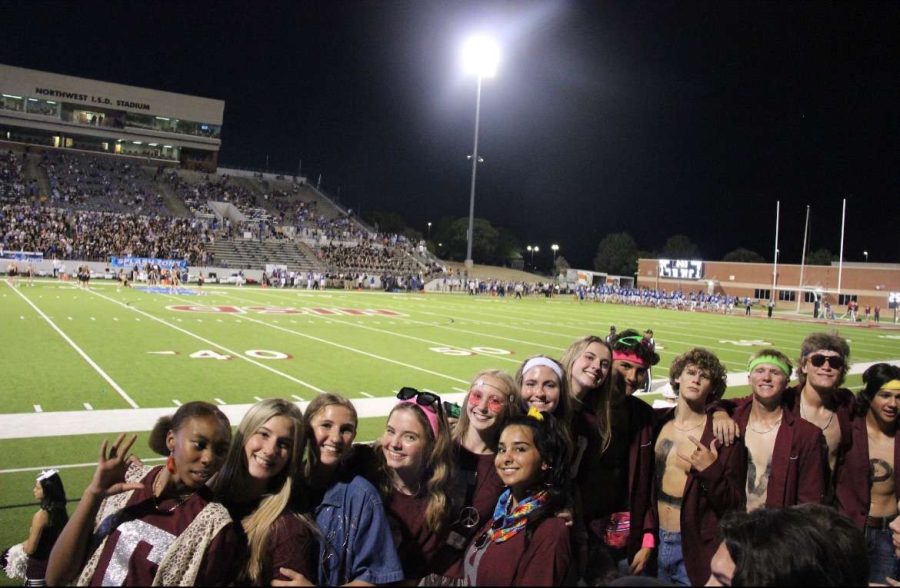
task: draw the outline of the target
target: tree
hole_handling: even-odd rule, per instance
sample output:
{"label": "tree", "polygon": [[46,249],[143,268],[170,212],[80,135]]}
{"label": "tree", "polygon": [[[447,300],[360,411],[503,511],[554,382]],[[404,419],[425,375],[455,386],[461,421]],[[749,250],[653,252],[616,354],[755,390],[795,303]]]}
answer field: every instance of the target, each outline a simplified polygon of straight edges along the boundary
{"label": "tree", "polygon": [[661,257],[673,259],[700,259],[701,255],[698,246],[691,241],[687,236],[678,234],[671,237],[667,240],[661,251]]}
{"label": "tree", "polygon": [[627,232],[609,234],[600,241],[594,261],[595,270],[614,275],[633,275],[637,270],[638,249],[635,241]]}
{"label": "tree", "polygon": [[405,221],[401,215],[395,212],[390,212],[379,210],[368,212],[363,216],[365,220],[374,226],[377,226],[377,231],[385,233],[394,233],[398,234],[403,233],[407,227]]}
{"label": "tree", "polygon": [[808,254],[806,258],[806,264],[811,265],[823,265],[827,266],[831,264],[833,256],[829,249],[821,248]]}
{"label": "tree", "polygon": [[[439,223],[439,227],[435,234],[435,239],[444,244],[441,251],[444,251],[447,258],[456,261],[463,261],[466,257],[468,241],[467,235],[468,229],[468,217],[463,217],[448,223]],[[472,258],[479,263],[493,264],[499,261],[498,249],[499,233],[498,229],[492,226],[490,222],[481,218],[475,218]]]}
{"label": "tree", "polygon": [[757,263],[761,263],[765,262],[763,256],[754,251],[744,248],[738,248],[728,253],[723,257],[723,261],[728,262]]}

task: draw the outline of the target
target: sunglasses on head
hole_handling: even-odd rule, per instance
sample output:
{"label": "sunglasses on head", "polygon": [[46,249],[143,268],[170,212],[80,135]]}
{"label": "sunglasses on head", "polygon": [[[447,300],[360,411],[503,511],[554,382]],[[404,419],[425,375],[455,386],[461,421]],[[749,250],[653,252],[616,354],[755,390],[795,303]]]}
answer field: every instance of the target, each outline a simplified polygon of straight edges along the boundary
{"label": "sunglasses on head", "polygon": [[416,404],[425,407],[430,408],[433,412],[437,412],[443,408],[440,397],[436,394],[429,392],[421,392],[414,388],[410,387],[402,387],[398,392],[396,396],[399,400],[410,400],[415,399]]}
{"label": "sunglasses on head", "polygon": [[832,369],[841,369],[844,367],[845,363],[844,359],[839,356],[827,356],[819,354],[815,354],[808,357],[810,362],[814,367],[822,367],[826,361]]}

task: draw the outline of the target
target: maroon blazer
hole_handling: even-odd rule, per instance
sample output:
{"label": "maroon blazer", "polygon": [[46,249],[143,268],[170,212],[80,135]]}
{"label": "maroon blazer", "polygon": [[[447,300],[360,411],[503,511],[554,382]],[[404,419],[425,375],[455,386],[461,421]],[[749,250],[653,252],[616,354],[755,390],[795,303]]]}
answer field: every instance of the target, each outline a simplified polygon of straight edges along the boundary
{"label": "maroon blazer", "polygon": [[[727,447],[717,447],[718,459],[701,473],[692,467],[686,479],[682,502],[681,517],[682,551],[686,569],[692,585],[703,585],[710,576],[710,562],[721,541],[719,534],[719,521],[728,511],[746,509],[746,450],[740,442]],[[654,443],[663,426],[674,417],[675,408],[656,411],[658,421],[654,437]],[[712,430],[712,418],[707,420],[700,442],[708,447],[714,438]],[[658,530],[656,491],[654,484],[653,493],[653,511]]]}
{"label": "maroon blazer", "polygon": [[[844,465],[838,472],[836,483],[836,496],[838,509],[851,518],[857,527],[864,530],[871,499],[872,472],[870,468],[867,430],[865,417],[857,417],[852,424],[852,447],[846,455]],[[900,491],[900,444],[895,436],[894,447],[894,476],[895,492]]]}
{"label": "maroon blazer", "polygon": [[[772,469],[768,483],[766,507],[777,508],[807,503],[824,504],[828,465],[826,444],[822,432],[819,428],[796,415],[785,407],[781,424],[776,437],[772,461]],[[733,418],[739,425],[742,436],[745,436],[753,401],[740,404],[734,411]]]}
{"label": "maroon blazer", "polygon": [[654,465],[654,412],[650,405],[638,398],[630,395],[627,399],[630,419],[629,478],[630,533],[627,548],[627,554],[629,563],[641,548],[644,533],[655,533],[655,518],[652,507],[652,493]]}

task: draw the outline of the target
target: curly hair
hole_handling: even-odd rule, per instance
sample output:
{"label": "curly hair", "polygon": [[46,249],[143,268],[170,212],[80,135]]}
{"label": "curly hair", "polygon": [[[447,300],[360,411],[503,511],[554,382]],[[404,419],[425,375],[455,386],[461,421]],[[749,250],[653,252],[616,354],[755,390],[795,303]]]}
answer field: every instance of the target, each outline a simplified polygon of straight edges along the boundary
{"label": "curly hair", "polygon": [[839,354],[844,360],[844,366],[840,369],[841,374],[837,385],[840,386],[844,382],[846,375],[849,370],[850,348],[847,340],[835,333],[825,333],[821,332],[811,334],[806,337],[801,344],[800,356],[798,361],[797,372],[800,388],[804,387],[806,383],[806,375],[803,371],[802,368],[809,356],[815,352],[823,350],[832,351]]}
{"label": "curly hair", "polygon": [[685,368],[689,365],[695,365],[702,371],[708,374],[712,384],[712,388],[707,399],[707,403],[718,400],[722,397],[727,387],[727,370],[716,355],[705,349],[695,347],[676,357],[669,369],[669,378],[670,384],[675,392],[679,392],[678,380]]}

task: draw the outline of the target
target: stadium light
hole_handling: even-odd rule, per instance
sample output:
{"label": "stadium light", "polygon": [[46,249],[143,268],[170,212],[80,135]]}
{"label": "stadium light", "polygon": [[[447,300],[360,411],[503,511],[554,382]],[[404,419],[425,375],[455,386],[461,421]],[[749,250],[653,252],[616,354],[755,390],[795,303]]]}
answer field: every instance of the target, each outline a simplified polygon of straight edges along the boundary
{"label": "stadium light", "polygon": [[467,253],[464,265],[468,268],[473,267],[472,252],[474,233],[474,206],[477,166],[480,161],[478,154],[478,138],[480,114],[481,87],[483,78],[491,78],[495,76],[500,59],[500,53],[499,46],[492,40],[483,36],[474,36],[464,43],[462,50],[462,57],[464,72],[476,76],[477,80],[476,105],[474,137],[474,147],[471,155],[472,169],[470,195],[470,204],[467,245]]}
{"label": "stadium light", "polygon": [[428,222],[427,223],[427,239],[431,240],[430,239],[430,231],[432,226],[432,222],[430,221]]}
{"label": "stadium light", "polygon": [[865,262],[868,263],[868,251],[863,251],[863,253],[865,257]]}
{"label": "stadium light", "polygon": [[555,243],[551,245],[551,249],[553,252],[553,262],[555,266],[555,260],[556,254],[559,249],[559,245]]}

